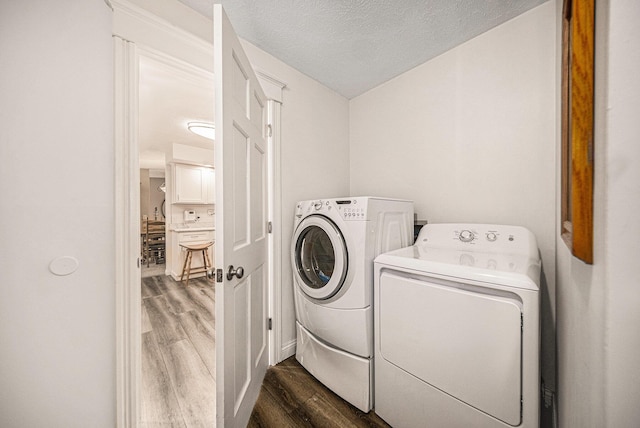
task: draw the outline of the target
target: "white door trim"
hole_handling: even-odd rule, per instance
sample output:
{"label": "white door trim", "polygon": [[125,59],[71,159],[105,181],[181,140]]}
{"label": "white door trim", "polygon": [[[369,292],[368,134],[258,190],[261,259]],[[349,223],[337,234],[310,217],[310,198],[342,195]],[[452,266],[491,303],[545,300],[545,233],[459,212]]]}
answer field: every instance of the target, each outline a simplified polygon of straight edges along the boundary
{"label": "white door trim", "polygon": [[140,227],[139,187],[131,184],[139,182],[139,170],[137,132],[138,106],[138,60],[135,44],[114,36],[114,93],[115,117],[114,121],[115,165],[115,245],[116,343],[116,418],[118,427],[135,427],[139,419],[140,405],[141,320],[140,263],[139,243]]}
{"label": "white door trim", "polygon": [[[156,8],[155,13],[142,8],[127,0],[111,0],[114,8],[113,25],[113,34],[135,43],[139,46],[144,46],[166,54],[213,73],[213,60],[212,35],[209,41],[194,34],[203,34],[203,28],[213,27],[206,23],[206,18],[178,2],[173,3],[165,2],[151,2],[148,6]],[[192,19],[199,19],[193,26],[193,32],[188,31],[176,25],[179,17],[185,17],[186,12],[191,12]],[[190,24],[182,21],[185,25]]]}
{"label": "white door trim", "polygon": [[267,107],[267,123],[270,129],[267,135],[268,153],[268,160],[267,185],[269,190],[268,207],[268,214],[271,227],[268,246],[269,256],[269,316],[272,321],[272,326],[269,336],[269,364],[274,365],[283,360],[281,339],[282,335],[282,323],[280,315],[282,311],[282,215],[280,163],[281,141],[281,119],[282,93],[287,84],[262,71],[257,70],[256,74],[265,93],[269,99]]}
{"label": "white door trim", "polygon": [[[116,244],[115,265],[116,331],[116,413],[117,427],[123,428],[136,427],[140,418],[141,358],[141,299],[139,259],[139,173],[137,129],[138,111],[138,67],[140,55],[145,55],[186,71],[197,72],[202,70],[213,71],[213,49],[212,44],[125,0],[112,0],[114,35],[115,165],[115,240]],[[282,247],[280,177],[280,108],[282,100],[282,90],[286,85],[276,78],[261,71],[260,76],[261,84],[268,88],[267,94],[273,107],[269,122],[272,127],[273,141],[269,141],[269,147],[275,150],[269,161],[269,173],[273,180],[269,182],[269,213],[273,226],[269,248],[270,252]],[[274,253],[269,289],[269,307],[274,329],[270,338],[269,348],[270,364],[280,362],[282,353],[280,341],[281,325],[281,249]],[[176,7],[184,7],[178,3]]]}
{"label": "white door trim", "polygon": [[267,186],[270,191],[268,199],[268,216],[271,229],[268,236],[269,278],[268,290],[269,300],[268,315],[272,322],[271,329],[269,333],[269,364],[274,365],[281,361],[281,317],[275,315],[282,313],[281,309],[282,305],[281,298],[282,292],[280,287],[282,274],[281,268],[282,264],[282,234],[280,172],[280,125],[281,103],[270,99],[267,106],[267,121],[269,128],[267,143],[268,147],[268,157]]}
{"label": "white door trim", "polygon": [[288,85],[284,82],[257,68],[255,71],[262,88],[266,95],[269,100],[275,101],[281,104],[283,103],[283,96],[282,94],[284,89]]}

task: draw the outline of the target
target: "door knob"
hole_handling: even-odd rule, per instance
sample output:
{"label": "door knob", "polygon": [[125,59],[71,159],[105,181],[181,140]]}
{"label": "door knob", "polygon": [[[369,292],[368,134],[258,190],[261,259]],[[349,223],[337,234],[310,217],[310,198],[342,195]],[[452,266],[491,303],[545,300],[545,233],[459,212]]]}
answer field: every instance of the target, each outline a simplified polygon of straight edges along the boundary
{"label": "door knob", "polygon": [[227,280],[232,280],[234,276],[234,275],[239,279],[243,278],[244,272],[244,268],[240,266],[234,269],[234,265],[229,265],[227,275],[226,274]]}

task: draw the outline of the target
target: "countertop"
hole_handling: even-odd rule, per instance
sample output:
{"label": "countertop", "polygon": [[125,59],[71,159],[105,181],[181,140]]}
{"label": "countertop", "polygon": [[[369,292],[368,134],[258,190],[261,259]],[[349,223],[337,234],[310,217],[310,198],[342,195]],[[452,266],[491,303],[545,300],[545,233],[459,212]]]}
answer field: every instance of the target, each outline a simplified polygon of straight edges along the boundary
{"label": "countertop", "polygon": [[189,232],[210,231],[215,231],[215,226],[211,225],[206,225],[198,224],[190,225],[178,224],[176,225],[171,225],[169,229],[170,231],[179,232]]}

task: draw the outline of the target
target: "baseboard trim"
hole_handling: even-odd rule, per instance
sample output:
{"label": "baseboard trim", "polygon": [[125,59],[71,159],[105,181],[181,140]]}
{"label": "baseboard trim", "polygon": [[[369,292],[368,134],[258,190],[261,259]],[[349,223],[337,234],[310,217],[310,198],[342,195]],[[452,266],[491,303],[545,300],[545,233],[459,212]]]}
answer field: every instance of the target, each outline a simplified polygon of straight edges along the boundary
{"label": "baseboard trim", "polygon": [[286,359],[295,354],[296,350],[296,340],[294,339],[282,345],[280,353],[281,358],[281,362],[282,361]]}

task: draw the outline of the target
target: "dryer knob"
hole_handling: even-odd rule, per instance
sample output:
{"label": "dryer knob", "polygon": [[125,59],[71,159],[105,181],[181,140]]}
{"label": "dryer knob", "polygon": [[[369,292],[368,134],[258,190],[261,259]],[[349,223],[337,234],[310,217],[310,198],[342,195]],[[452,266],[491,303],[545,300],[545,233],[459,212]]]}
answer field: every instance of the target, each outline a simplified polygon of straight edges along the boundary
{"label": "dryer knob", "polygon": [[459,240],[463,242],[470,242],[474,240],[475,236],[473,232],[469,230],[462,230],[459,235]]}
{"label": "dryer knob", "polygon": [[319,202],[314,203],[314,209],[316,210],[320,210],[322,207],[322,201],[317,201]]}

